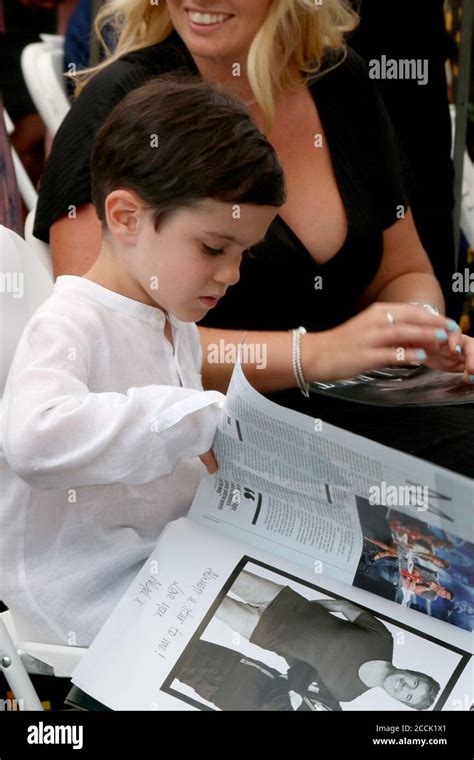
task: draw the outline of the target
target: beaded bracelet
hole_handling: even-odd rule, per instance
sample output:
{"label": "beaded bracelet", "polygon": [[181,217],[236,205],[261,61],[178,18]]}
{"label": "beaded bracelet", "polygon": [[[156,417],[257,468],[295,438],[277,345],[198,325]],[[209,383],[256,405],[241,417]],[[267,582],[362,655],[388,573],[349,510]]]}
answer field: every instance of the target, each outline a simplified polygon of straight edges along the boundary
{"label": "beaded bracelet", "polygon": [[305,380],[303,374],[301,363],[301,337],[306,334],[306,329],[301,326],[299,327],[288,331],[293,335],[292,354],[292,364],[295,378],[298,386],[302,394],[307,398],[309,398],[310,394],[309,390],[310,386]]}

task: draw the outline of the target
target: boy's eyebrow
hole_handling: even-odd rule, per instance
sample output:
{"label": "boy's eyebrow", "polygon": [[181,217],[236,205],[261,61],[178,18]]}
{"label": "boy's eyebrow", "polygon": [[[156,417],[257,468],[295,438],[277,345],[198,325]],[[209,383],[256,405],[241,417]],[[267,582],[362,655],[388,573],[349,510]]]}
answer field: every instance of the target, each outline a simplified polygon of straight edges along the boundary
{"label": "boy's eyebrow", "polygon": [[[230,241],[242,245],[242,243],[238,239],[233,236],[220,233],[216,231],[205,231],[205,234],[212,235],[210,236],[215,236],[224,240]],[[266,239],[266,234],[265,236],[254,245],[258,245],[263,243]]]}

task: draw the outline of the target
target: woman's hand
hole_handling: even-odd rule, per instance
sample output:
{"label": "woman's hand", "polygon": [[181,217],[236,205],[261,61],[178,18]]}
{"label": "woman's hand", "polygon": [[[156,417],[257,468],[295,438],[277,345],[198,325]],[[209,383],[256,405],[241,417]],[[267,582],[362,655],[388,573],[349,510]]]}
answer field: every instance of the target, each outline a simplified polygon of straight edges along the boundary
{"label": "woman's hand", "polygon": [[[440,353],[443,344],[454,345],[454,340],[460,341],[459,328],[455,322],[444,317],[431,314],[417,305],[377,302],[343,324],[330,330],[305,336],[302,341],[302,359],[303,373],[307,382],[331,381],[350,378],[362,373],[392,365],[417,363],[441,362]],[[465,353],[466,368],[474,370],[474,349],[469,347],[469,365]]]}
{"label": "woman's hand", "polygon": [[450,333],[447,340],[439,344],[438,349],[428,353],[428,359],[423,363],[432,368],[450,372],[456,372],[463,373],[463,378],[465,382],[470,384],[474,383],[474,339],[462,334],[458,328],[458,331]]}

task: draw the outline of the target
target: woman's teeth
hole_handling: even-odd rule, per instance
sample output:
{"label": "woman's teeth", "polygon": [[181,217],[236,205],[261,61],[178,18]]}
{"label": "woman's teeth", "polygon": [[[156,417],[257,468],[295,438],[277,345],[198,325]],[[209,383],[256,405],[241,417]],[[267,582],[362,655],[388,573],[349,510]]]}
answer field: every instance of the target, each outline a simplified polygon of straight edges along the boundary
{"label": "woman's teeth", "polygon": [[188,11],[190,19],[193,23],[204,25],[210,25],[214,24],[221,23],[231,17],[227,14],[216,14],[204,13],[192,11]]}

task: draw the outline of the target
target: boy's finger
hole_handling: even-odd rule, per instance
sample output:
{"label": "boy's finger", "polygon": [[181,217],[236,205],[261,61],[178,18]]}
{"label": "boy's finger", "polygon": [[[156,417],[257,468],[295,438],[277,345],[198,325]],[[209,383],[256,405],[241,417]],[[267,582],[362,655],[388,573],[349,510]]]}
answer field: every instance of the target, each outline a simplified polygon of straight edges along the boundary
{"label": "boy's finger", "polygon": [[218,467],[216,459],[212,450],[212,449],[200,456],[201,460],[206,467],[209,474],[213,474],[217,471]]}

